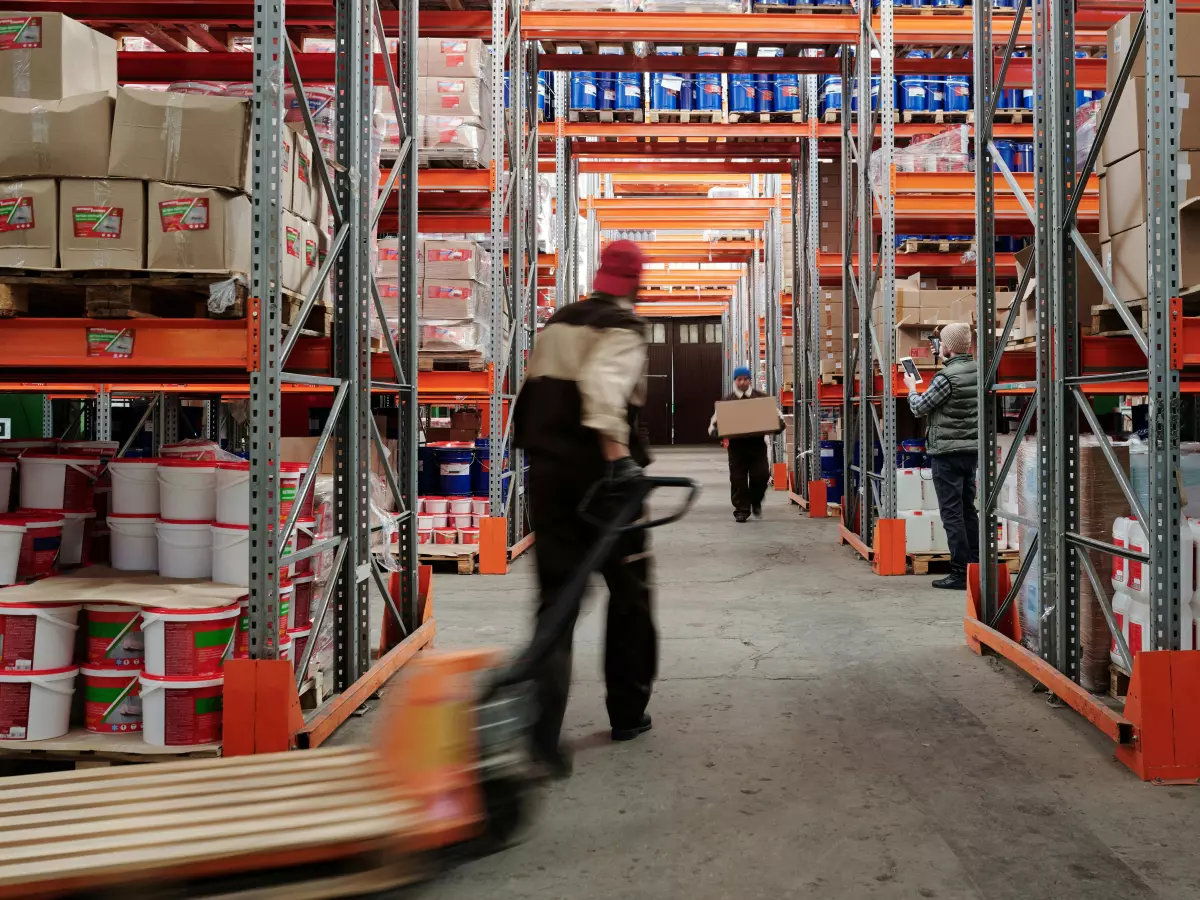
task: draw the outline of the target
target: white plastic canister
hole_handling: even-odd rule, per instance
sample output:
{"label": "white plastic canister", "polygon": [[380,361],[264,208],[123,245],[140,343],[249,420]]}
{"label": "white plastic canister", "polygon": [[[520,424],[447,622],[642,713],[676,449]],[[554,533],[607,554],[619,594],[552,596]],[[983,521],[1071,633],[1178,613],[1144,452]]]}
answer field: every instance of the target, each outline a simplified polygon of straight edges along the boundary
{"label": "white plastic canister", "polygon": [[158,473],[158,460],[149,458],[132,458],[120,457],[109,462],[112,485],[112,512],[116,514],[157,516],[160,511]]}
{"label": "white plastic canister", "polygon": [[249,525],[219,522],[212,525],[212,580],[216,582],[248,587],[249,583]]}
{"label": "white plastic canister", "polygon": [[173,458],[160,459],[157,469],[160,497],[160,518],[175,521],[213,521],[215,515],[217,462],[210,460],[197,460]]}
{"label": "white plastic canister", "polygon": [[217,522],[229,525],[249,525],[250,500],[249,495],[249,462],[228,461],[219,463],[216,472],[216,494],[215,517]]}
{"label": "white plastic canister", "polygon": [[13,478],[17,465],[15,461],[10,459],[0,459],[0,513],[6,513],[10,510],[10,506]]}
{"label": "white plastic canister", "polygon": [[169,520],[160,518],[156,524],[158,547],[158,573],[167,578],[212,579],[212,554],[213,548],[212,521]]}
{"label": "white plastic canister", "polygon": [[156,571],[159,565],[156,526],[156,517],[136,515],[110,514],[107,523],[110,533],[110,551],[112,568],[124,571]]}
{"label": "white plastic canister", "polygon": [[58,737],[68,732],[74,686],[79,669],[75,667],[23,671],[0,670],[0,708],[10,711],[0,722],[0,741],[37,741]]}
{"label": "white plastic canister", "polygon": [[917,509],[918,510],[900,510],[899,515],[905,522],[905,544],[907,552],[931,552],[933,544],[932,516],[925,511]]}
{"label": "white plastic canister", "polygon": [[67,603],[32,604],[0,602],[0,670],[25,671],[59,669],[70,665],[74,659],[78,616],[82,606]]}

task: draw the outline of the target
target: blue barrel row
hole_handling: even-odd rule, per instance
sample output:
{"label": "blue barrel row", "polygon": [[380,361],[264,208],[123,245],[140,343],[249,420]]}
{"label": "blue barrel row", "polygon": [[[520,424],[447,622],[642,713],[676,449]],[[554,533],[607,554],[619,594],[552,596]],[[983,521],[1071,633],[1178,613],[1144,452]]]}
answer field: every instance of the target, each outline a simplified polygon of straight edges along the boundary
{"label": "blue barrel row", "polygon": [[[967,112],[973,108],[972,78],[966,75],[932,76],[901,75],[896,79],[895,108],[900,111]],[[843,106],[843,90],[840,76],[825,76],[821,89],[819,107],[821,113],[830,110],[841,110]],[[998,110],[1034,109],[1033,89],[1005,89],[1001,93]],[[1102,98],[1104,90],[1077,90],[1076,95],[1077,107]],[[880,85],[880,77],[874,76],[871,87],[872,109],[877,110]],[[857,111],[857,91],[851,96],[851,111]]]}
{"label": "blue barrel row", "polygon": [[[423,496],[488,496],[491,467],[489,438],[478,438],[473,444],[462,442],[425,444],[418,448],[418,495]],[[502,463],[507,473],[509,461],[506,451]],[[507,497],[509,480],[506,475],[503,496]]]}
{"label": "blue barrel row", "polygon": [[[995,241],[994,252],[999,253],[1016,253],[1023,249],[1032,238],[1017,236],[998,236]],[[897,248],[907,240],[936,240],[940,239],[959,240],[973,240],[973,235],[951,235],[939,234],[935,235],[925,234],[897,234],[896,239]]]}
{"label": "blue barrel row", "polygon": [[[723,91],[720,73],[653,73],[651,77],[650,109],[664,111],[717,111],[722,109]],[[800,110],[800,75],[793,73],[783,73],[775,75],[731,74],[729,80],[729,111],[739,113],[772,112],[794,112]],[[621,110],[642,108],[642,89],[639,73],[573,72],[571,76],[571,108],[578,109]]]}

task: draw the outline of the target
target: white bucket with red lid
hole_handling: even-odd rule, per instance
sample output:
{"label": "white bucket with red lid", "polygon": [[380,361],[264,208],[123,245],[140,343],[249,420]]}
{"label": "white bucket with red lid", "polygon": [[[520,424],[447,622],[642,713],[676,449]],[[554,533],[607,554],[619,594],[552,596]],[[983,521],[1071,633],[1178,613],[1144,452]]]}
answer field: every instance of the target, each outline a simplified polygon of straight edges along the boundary
{"label": "white bucket with red lid", "polygon": [[471,512],[478,517],[485,517],[489,515],[490,503],[489,498],[473,497],[471,503]]}
{"label": "white bucket with red lid", "polygon": [[95,482],[99,476],[101,463],[98,457],[80,454],[26,453],[19,458],[20,492],[22,507],[34,509],[73,510],[93,510]]}
{"label": "white bucket with red lid", "polygon": [[79,669],[73,666],[22,671],[0,670],[0,741],[39,741],[61,736],[69,730],[72,698]]}
{"label": "white bucket with red lid", "polygon": [[15,584],[18,580],[18,572],[22,546],[26,530],[24,518],[7,515],[0,515],[0,586]]}
{"label": "white bucket with red lid", "polygon": [[474,527],[468,528],[462,528],[458,529],[458,543],[466,545],[479,545],[479,529]]}
{"label": "white bucket with red lid", "polygon": [[216,521],[229,525],[249,525],[250,495],[249,487],[250,475],[250,463],[246,461],[227,461],[218,463],[216,471],[216,491],[215,514]]}
{"label": "white bucket with red lid", "polygon": [[304,627],[312,621],[312,603],[314,596],[314,584],[315,576],[311,574],[295,576],[292,580],[293,593],[291,599],[291,618],[293,628]]}
{"label": "white bucket with red lid", "polygon": [[156,676],[143,672],[140,678],[140,686],[143,721],[143,741],[154,746],[187,746],[213,744],[221,741],[223,710],[223,675],[217,674],[205,677],[169,676]]}
{"label": "white bucket with red lid", "polygon": [[217,461],[176,458],[164,458],[159,461],[157,469],[160,499],[160,517],[167,520],[184,521],[213,521],[215,514]]}
{"label": "white bucket with red lid", "polygon": [[142,629],[145,647],[144,672],[158,676],[207,676],[222,671],[225,658],[231,654],[241,607],[236,603],[228,606],[187,609],[148,608],[142,611]]}
{"label": "white bucket with red lid", "polygon": [[216,582],[249,587],[249,524],[217,522],[212,524],[212,580]]}
{"label": "white bucket with red lid", "polygon": [[117,734],[141,732],[143,719],[140,692],[140,670],[128,668],[118,669],[84,666],[80,671],[84,692],[84,705],[85,727],[89,732],[105,734]]}
{"label": "white bucket with red lid", "polygon": [[450,515],[459,514],[472,514],[473,499],[469,497],[452,497],[448,499],[449,511]]}
{"label": "white bucket with red lid", "polygon": [[5,518],[10,521],[21,521],[25,529],[22,541],[17,574],[18,581],[48,576],[56,573],[62,541],[63,527],[65,523],[64,514],[58,510],[22,509]]}
{"label": "white bucket with red lid", "polygon": [[110,552],[112,568],[123,571],[157,571],[159,563],[158,554],[157,517],[129,514],[113,514],[109,515],[106,521],[110,534]]}
{"label": "white bucket with red lid", "polygon": [[158,571],[161,576],[172,578],[211,580],[213,568],[213,539],[212,524],[211,520],[193,521],[160,518],[156,524],[158,547]]}
{"label": "white bucket with red lid", "polygon": [[160,457],[182,459],[217,461],[221,456],[223,451],[217,443],[206,440],[190,440],[163,445],[160,450]]}
{"label": "white bucket with red lid", "polygon": [[457,543],[458,534],[456,529],[447,527],[448,528],[435,528],[433,531],[434,545],[451,545]]}
{"label": "white bucket with red lid", "polygon": [[471,528],[474,524],[474,516],[469,513],[453,513],[449,515],[449,519],[448,526],[456,529]]}
{"label": "white bucket with red lid", "polygon": [[93,522],[97,516],[93,511],[67,511],[63,513],[64,519],[60,553],[58,561],[60,565],[73,566],[91,563],[90,538]]}
{"label": "white bucket with red lid", "polygon": [[143,665],[144,647],[144,637],[141,630],[141,609],[135,605],[115,604],[84,604],[85,625],[85,659],[88,666],[108,669],[141,670]]}
{"label": "white bucket with red lid", "polygon": [[299,517],[311,518],[313,514],[313,494],[311,486],[308,492],[304,496],[300,496],[300,488],[303,479],[308,470],[308,463],[282,462],[280,466],[280,486],[279,501],[280,522],[286,521],[294,504],[300,504],[300,510]]}
{"label": "white bucket with red lid", "polygon": [[13,477],[17,467],[16,461],[11,459],[0,459],[0,513],[5,513],[9,511],[11,504]]}
{"label": "white bucket with red lid", "polygon": [[305,649],[310,639],[312,630],[311,625],[304,625],[306,626],[294,628],[289,631],[289,635],[294,671],[298,671],[298,668],[303,660]]}
{"label": "white bucket with red lid", "polygon": [[444,497],[425,497],[423,503],[423,509],[425,513],[443,515],[449,513],[449,499]]}
{"label": "white bucket with red lid", "polygon": [[74,661],[78,615],[82,606],[68,603],[31,604],[27,603],[7,603],[0,600],[0,669],[21,671],[57,669],[68,666]]}
{"label": "white bucket with red lid", "polygon": [[157,516],[160,511],[159,488],[157,471],[159,460],[152,458],[140,458],[122,457],[111,460],[108,464],[112,485],[111,512],[124,515],[144,515]]}
{"label": "white bucket with red lid", "polygon": [[418,544],[433,544],[433,531],[432,527],[427,529],[418,529],[417,533],[418,539]]}

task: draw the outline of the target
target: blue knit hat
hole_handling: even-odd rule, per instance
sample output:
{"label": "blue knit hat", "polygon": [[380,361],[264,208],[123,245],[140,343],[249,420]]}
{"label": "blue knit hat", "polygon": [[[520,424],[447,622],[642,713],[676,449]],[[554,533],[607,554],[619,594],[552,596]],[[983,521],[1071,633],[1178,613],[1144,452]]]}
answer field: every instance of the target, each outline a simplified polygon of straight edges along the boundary
{"label": "blue knit hat", "polygon": [[733,373],[733,377],[736,381],[737,378],[751,378],[751,372],[749,368],[744,366],[736,367]]}

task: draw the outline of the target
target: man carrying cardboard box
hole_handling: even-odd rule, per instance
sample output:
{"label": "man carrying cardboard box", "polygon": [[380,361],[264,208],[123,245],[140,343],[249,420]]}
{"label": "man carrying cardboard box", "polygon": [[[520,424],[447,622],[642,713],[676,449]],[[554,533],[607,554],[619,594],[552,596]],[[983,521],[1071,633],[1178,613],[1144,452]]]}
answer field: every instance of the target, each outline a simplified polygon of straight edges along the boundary
{"label": "man carrying cardboard box", "polygon": [[744,523],[752,516],[757,519],[762,517],[762,505],[770,475],[766,435],[783,431],[785,423],[776,401],[753,388],[750,369],[745,366],[734,370],[734,391],[722,401],[718,402],[709,426],[709,435],[723,439],[727,447],[734,518],[737,523]]}
{"label": "man carrying cardboard box", "polygon": [[945,362],[944,368],[932,380],[924,393],[918,392],[916,378],[906,371],[904,375],[910,409],[916,417],[928,417],[927,451],[931,459],[932,478],[951,555],[951,573],[946,577],[932,582],[935,588],[965,590],[967,565],[979,561],[979,523],[975,503],[975,482],[978,454],[978,365],[970,354],[971,326],[965,323],[951,323],[941,329],[941,354]]}

